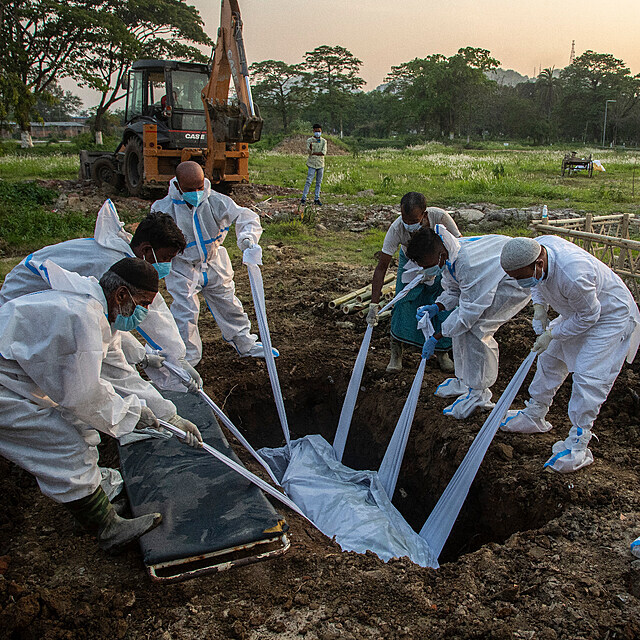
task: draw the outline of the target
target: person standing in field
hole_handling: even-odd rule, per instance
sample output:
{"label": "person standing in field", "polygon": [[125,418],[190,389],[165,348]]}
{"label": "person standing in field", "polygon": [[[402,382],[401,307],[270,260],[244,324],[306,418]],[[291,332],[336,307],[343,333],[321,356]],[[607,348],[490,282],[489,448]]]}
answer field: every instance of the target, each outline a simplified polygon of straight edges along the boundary
{"label": "person standing in field", "polygon": [[320,190],[324,172],[325,158],[327,151],[327,143],[326,139],[322,138],[322,128],[320,124],[313,124],[313,136],[307,139],[307,146],[309,153],[307,161],[308,172],[300,204],[306,204],[306,199],[315,176],[315,191],[314,204],[320,206],[323,204],[320,200]]}
{"label": "person standing in field", "polygon": [[[392,223],[387,232],[373,276],[371,302],[366,322],[373,325],[377,324],[376,317],[380,308],[380,299],[385,276],[393,256],[399,248],[399,257],[396,284],[396,295],[422,271],[424,279],[423,283],[414,288],[407,296],[396,304],[392,314],[390,335],[391,359],[385,371],[392,373],[401,371],[403,344],[407,344],[422,348],[424,344],[424,334],[417,328],[416,313],[418,307],[433,304],[443,290],[441,284],[442,276],[439,268],[424,271],[414,262],[410,261],[405,254],[406,248],[411,239],[419,230],[441,224],[456,238],[461,235],[452,217],[443,209],[436,207],[428,207],[425,196],[418,192],[408,192],[402,197],[400,205],[401,215]],[[445,372],[453,372],[454,365],[448,353],[451,348],[451,339],[446,337],[441,339],[436,347],[435,353],[441,370]],[[439,331],[441,323],[448,317],[450,311],[438,310],[432,318],[435,331]]]}

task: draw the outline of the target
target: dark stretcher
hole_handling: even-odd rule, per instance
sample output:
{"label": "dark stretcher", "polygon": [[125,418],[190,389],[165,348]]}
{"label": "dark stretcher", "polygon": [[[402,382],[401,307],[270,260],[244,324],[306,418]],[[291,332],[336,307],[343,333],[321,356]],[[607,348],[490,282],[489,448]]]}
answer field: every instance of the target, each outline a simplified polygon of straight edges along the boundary
{"label": "dark stretcher", "polygon": [[[119,447],[121,472],[134,516],[157,511],[163,515],[163,523],[140,539],[144,562],[153,580],[166,582],[183,580],[207,573],[224,570],[282,554],[291,545],[285,533],[288,527],[283,517],[277,513],[260,489],[207,453],[189,447],[174,437],[169,440],[150,439]],[[195,423],[200,430],[204,441],[239,463],[241,462],[230,447],[213,413],[200,397],[188,393],[163,392],[164,396],[175,404],[179,414]]]}

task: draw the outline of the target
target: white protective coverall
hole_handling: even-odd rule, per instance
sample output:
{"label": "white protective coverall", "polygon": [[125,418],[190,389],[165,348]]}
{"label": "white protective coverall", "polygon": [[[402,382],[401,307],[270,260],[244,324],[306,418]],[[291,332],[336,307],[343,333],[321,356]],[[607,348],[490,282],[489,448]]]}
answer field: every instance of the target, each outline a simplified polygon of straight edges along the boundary
{"label": "white protective coverall", "polygon": [[[48,259],[65,269],[87,277],[92,276],[98,279],[114,264],[125,257],[135,257],[130,245],[131,235],[124,230],[113,204],[108,199],[99,210],[93,238],[75,239],[45,247],[29,255],[7,275],[0,291],[0,306],[17,297],[48,288],[48,282],[41,277],[38,267]],[[147,316],[138,329],[149,345],[177,365],[186,354],[186,349],[172,315],[161,294],[154,298]],[[146,353],[143,346],[130,332],[120,332],[121,345],[128,362],[134,364],[140,362]],[[160,370],[149,368],[145,371],[159,388],[185,391],[185,387],[164,369]],[[122,357],[118,349],[109,353],[109,357]]]}
{"label": "white protective coverall", "polygon": [[548,348],[539,355],[536,373],[529,388],[531,399],[523,411],[509,411],[501,430],[530,433],[547,431],[552,426],[544,419],[556,393],[569,373],[573,373],[572,394],[567,408],[572,427],[566,440],[557,442],[553,448],[553,455],[545,465],[561,472],[572,472],[591,463],[594,458],[587,446],[592,436],[591,428],[625,361],[633,362],[640,339],[640,314],[631,293],[619,276],[601,261],[574,244],[556,236],[541,236],[535,240],[548,251],[548,271],[543,281],[531,289],[533,302],[552,307],[560,316],[550,323],[552,338]]}
{"label": "white protective coverall", "polygon": [[235,295],[234,273],[227,251],[222,245],[232,224],[235,224],[238,247],[242,249],[243,240],[248,239],[253,244],[258,244],[262,231],[258,215],[249,209],[239,206],[230,198],[211,189],[210,181],[205,178],[205,199],[196,209],[184,201],[175,178],[170,183],[168,195],[152,205],[151,211],[166,213],[172,217],[187,239],[187,247],[184,252],[173,259],[171,272],[165,279],[167,288],[174,299],[171,310],[187,349],[187,360],[194,366],[200,361],[202,354],[202,344],[198,329],[200,306],[198,294],[201,290],[206,303],[221,331],[224,340],[231,343],[241,355],[247,355],[257,341],[257,336],[251,333],[251,325],[241,303]]}
{"label": "white protective coverall", "polygon": [[447,310],[455,309],[442,325],[442,335],[452,337],[456,378],[448,379],[439,386],[435,393],[441,397],[459,397],[453,404],[444,409],[443,413],[459,419],[468,417],[478,408],[493,408],[491,388],[497,379],[499,351],[498,345],[493,336],[499,327],[520,311],[530,299],[529,292],[521,287],[500,268],[500,257],[502,248],[510,238],[502,235],[487,235],[459,239],[460,250],[452,260],[451,251],[443,273],[442,284],[444,290],[437,300]]}
{"label": "white protective coverall", "polygon": [[127,363],[121,353],[119,358],[112,358],[110,382],[104,376],[105,360],[112,351],[117,351],[121,332],[113,330],[106,316],[108,309],[102,289],[96,280],[65,271],[48,260],[41,269],[50,282],[51,289],[17,298],[0,307],[0,454],[35,476],[43,494],[61,503],[74,501],[92,494],[101,483],[97,446],[100,441],[99,430],[117,438],[132,432],[139,420],[142,398],[158,418],[168,419],[176,414],[175,405],[166,400]]}

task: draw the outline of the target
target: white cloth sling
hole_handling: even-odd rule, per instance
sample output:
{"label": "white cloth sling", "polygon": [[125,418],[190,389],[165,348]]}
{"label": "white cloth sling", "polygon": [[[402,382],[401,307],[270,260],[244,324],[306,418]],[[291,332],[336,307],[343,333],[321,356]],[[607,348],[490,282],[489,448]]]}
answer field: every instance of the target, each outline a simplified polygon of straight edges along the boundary
{"label": "white cloth sling", "polygon": [[290,443],[290,433],[274,357],[267,319],[263,281],[259,265],[262,265],[262,250],[258,244],[243,251],[243,263],[247,266],[251,290],[254,303],[261,341],[264,348],[264,354],[277,410],[286,442],[288,447]]}
{"label": "white cloth sling", "polygon": [[[358,354],[344,400],[333,445],[338,462],[342,460],[347,439],[363,374],[374,326],[368,325]],[[423,281],[423,273],[417,276],[389,302],[383,308],[378,311],[378,315],[389,309],[408,294],[412,289]]]}
{"label": "white cloth sling", "polygon": [[424,538],[438,558],[450,533],[490,444],[532,365],[537,354],[532,350],[519,368],[475,438],[467,453],[421,530],[419,535]]}

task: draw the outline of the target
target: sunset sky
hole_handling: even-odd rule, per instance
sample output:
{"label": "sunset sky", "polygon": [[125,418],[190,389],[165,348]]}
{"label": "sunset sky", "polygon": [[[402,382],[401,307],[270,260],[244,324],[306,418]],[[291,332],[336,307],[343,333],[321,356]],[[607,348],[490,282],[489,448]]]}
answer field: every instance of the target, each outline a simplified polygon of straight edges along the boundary
{"label": "sunset sky", "polygon": [[[588,49],[611,54],[625,61],[634,73],[640,73],[640,48],[638,44],[640,29],[640,0],[582,0],[578,2],[559,2],[555,0],[426,0],[362,0],[350,2],[342,0],[239,0],[244,24],[244,36],[249,62],[273,59],[293,63],[302,61],[305,52],[323,44],[344,46],[363,62],[360,75],[367,81],[366,91],[382,83],[392,65],[436,53],[452,56],[460,47],[473,46],[489,49],[505,69],[512,69],[529,76],[546,67],[562,68],[568,64],[572,39],[576,42],[576,56]],[[219,21],[220,4],[218,0],[191,0],[204,18],[207,31],[214,40]],[[88,105],[94,103],[84,91],[83,97]]]}

